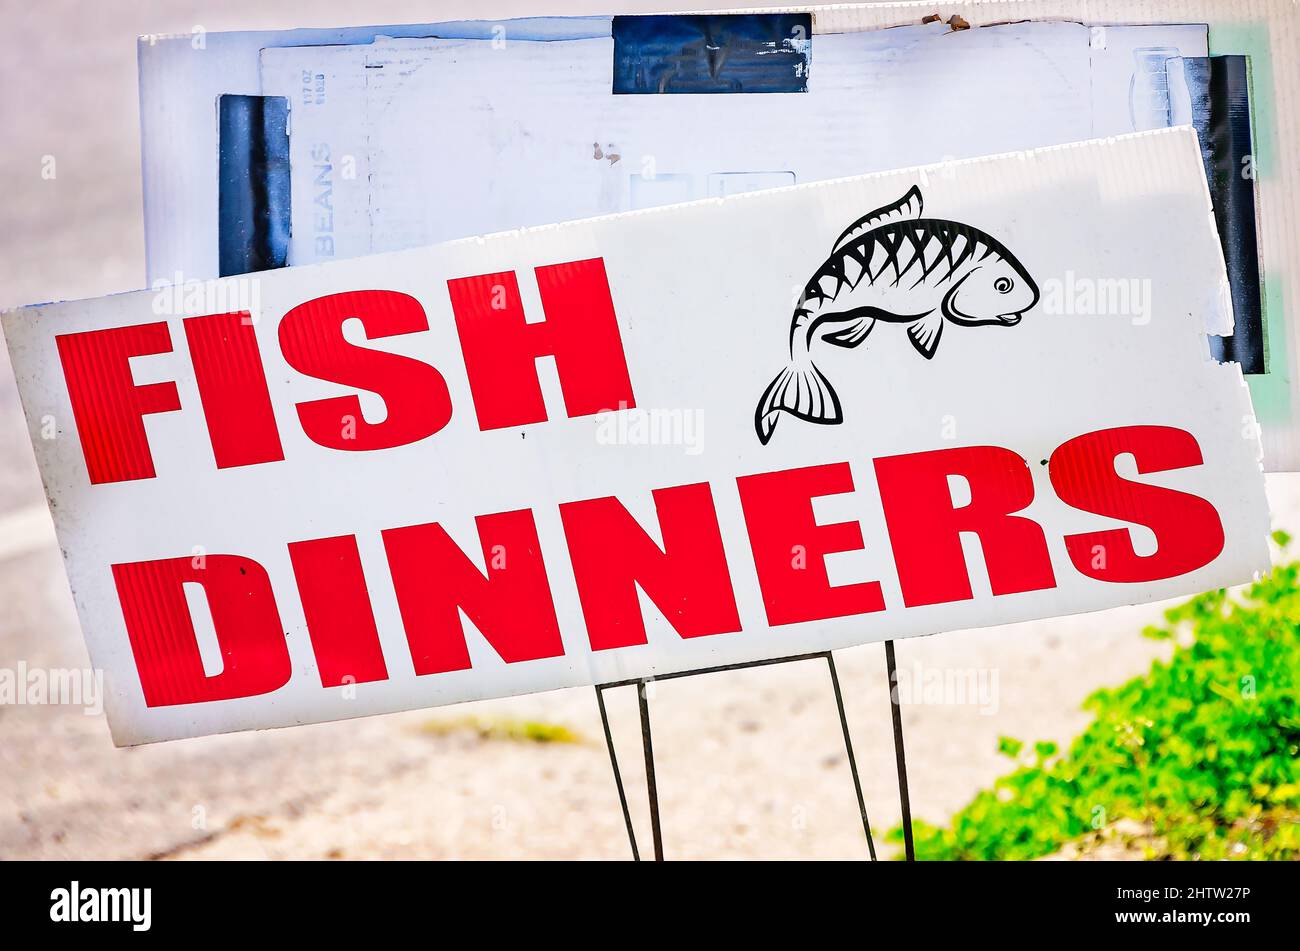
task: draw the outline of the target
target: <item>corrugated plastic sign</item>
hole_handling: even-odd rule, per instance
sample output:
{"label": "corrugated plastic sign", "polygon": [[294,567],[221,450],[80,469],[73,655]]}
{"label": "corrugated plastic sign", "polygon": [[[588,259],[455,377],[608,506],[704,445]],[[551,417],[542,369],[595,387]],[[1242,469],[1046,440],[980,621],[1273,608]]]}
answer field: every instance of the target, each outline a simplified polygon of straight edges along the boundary
{"label": "corrugated plastic sign", "polygon": [[645,676],[1155,600],[1248,580],[1268,565],[1267,516],[1256,426],[1239,368],[1211,362],[1202,328],[1228,305],[1225,271],[1195,137],[1187,129],[728,198],[334,263],[16,311],[3,324],[91,658],[106,674],[109,721],[118,744],[311,722]]}

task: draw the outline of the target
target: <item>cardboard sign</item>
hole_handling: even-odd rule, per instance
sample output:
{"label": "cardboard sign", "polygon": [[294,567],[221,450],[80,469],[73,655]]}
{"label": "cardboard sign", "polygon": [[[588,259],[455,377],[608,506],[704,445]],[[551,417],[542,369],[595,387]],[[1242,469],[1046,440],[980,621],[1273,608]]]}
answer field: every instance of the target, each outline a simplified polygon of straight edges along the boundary
{"label": "cardboard sign", "polygon": [[[615,95],[615,71],[627,67],[661,79],[658,91],[717,89],[736,65],[762,59],[762,75],[801,56],[792,11],[760,14],[792,41],[750,58],[753,31],[715,28],[715,18],[749,19],[754,12],[712,13],[687,36],[621,55],[609,15],[231,32],[195,31],[140,39],[141,134],[148,281],[204,279],[286,261],[292,265],[395,250],[507,229],[1191,123],[1200,136],[1233,293],[1235,324],[1211,352],[1243,364],[1260,424],[1266,471],[1300,471],[1300,337],[1286,310],[1300,295],[1300,123],[1300,6],[1292,0],[1184,0],[1175,6],[1140,0],[950,0],[939,8],[889,1],[818,6],[812,19],[806,92],[789,95]],[[682,14],[669,18],[684,27],[703,18]],[[213,102],[220,103],[223,122],[212,122]]]}
{"label": "cardboard sign", "polygon": [[1162,599],[1247,580],[1268,566],[1268,522],[1255,421],[1239,368],[1210,361],[1202,327],[1226,303],[1224,268],[1194,134],[1187,129],[753,194],[329,264],[13,312],[3,324],[91,657],[105,671],[112,733],[119,744],[317,721],[615,680]]}

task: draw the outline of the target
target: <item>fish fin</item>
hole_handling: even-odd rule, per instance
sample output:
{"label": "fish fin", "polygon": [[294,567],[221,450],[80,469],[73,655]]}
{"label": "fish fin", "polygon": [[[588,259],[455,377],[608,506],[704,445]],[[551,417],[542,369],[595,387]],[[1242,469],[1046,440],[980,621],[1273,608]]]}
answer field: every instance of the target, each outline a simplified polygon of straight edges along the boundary
{"label": "fish fin", "polygon": [[847,349],[855,348],[863,343],[875,325],[876,319],[871,316],[862,316],[854,319],[845,326],[831,333],[824,334],[821,339],[827,343]]}
{"label": "fish fin", "polygon": [[918,187],[914,184],[900,200],[872,211],[856,221],[842,233],[833,246],[832,253],[839,250],[848,242],[865,231],[887,222],[896,220],[919,219],[923,211],[923,197]]}
{"label": "fish fin", "polygon": [[828,381],[813,364],[791,365],[782,370],[762,394],[755,415],[755,429],[761,444],[766,445],[770,440],[782,412],[788,413],[806,421],[826,425],[840,424],[843,420],[842,411],[838,396]]}
{"label": "fish fin", "polygon": [[907,326],[907,334],[910,340],[919,353],[927,359],[931,359],[936,351],[943,330],[944,320],[942,311],[935,310]]}

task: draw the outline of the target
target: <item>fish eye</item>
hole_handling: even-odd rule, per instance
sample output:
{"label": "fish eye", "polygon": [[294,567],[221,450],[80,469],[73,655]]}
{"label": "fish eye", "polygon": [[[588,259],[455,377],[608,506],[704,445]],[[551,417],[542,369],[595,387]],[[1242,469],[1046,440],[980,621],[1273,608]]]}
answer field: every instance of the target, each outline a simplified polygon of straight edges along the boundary
{"label": "fish eye", "polygon": [[1003,276],[994,281],[994,289],[1001,294],[1009,293],[1012,289],[1014,284],[1010,278]]}

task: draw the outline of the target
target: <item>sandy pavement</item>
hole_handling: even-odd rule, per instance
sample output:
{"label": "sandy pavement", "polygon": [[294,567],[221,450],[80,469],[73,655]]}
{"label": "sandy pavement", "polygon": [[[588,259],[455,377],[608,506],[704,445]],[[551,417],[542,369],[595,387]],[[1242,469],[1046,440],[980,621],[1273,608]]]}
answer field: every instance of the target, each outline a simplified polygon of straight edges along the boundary
{"label": "sandy pavement", "polygon": [[[586,689],[286,730],[198,739],[124,751],[113,749],[103,718],[56,706],[0,706],[0,858],[455,857],[624,858],[628,850],[592,690]],[[133,37],[138,33],[346,23],[356,19],[356,4],[327,0],[302,3],[32,3],[0,0],[0,23],[12,42],[0,65],[0,307],[133,289],[144,283]],[[654,684],[651,702],[668,857],[866,857],[825,664],[805,663]],[[1137,674],[1168,647],[1141,639],[1137,631],[1160,613],[1150,607],[901,642],[897,654],[905,674],[920,665],[997,677],[992,704],[911,705],[904,711],[915,814],[940,821],[1007,767],[995,749],[998,735],[1065,741],[1087,721],[1079,702],[1093,689]],[[0,350],[0,666],[82,667],[87,664],[7,364]],[[879,832],[898,819],[898,806],[882,647],[874,645],[837,654],[872,823]],[[643,847],[650,847],[634,693],[622,688],[608,698]],[[367,20],[382,22],[539,12],[538,5],[404,2],[368,4]],[[543,744],[480,736],[455,724],[466,716],[539,721],[570,726],[582,742]],[[1300,528],[1300,480],[1273,476],[1269,491],[1279,525]],[[608,12],[627,3],[553,1],[544,12]],[[39,176],[45,154],[59,162],[54,182]]]}

